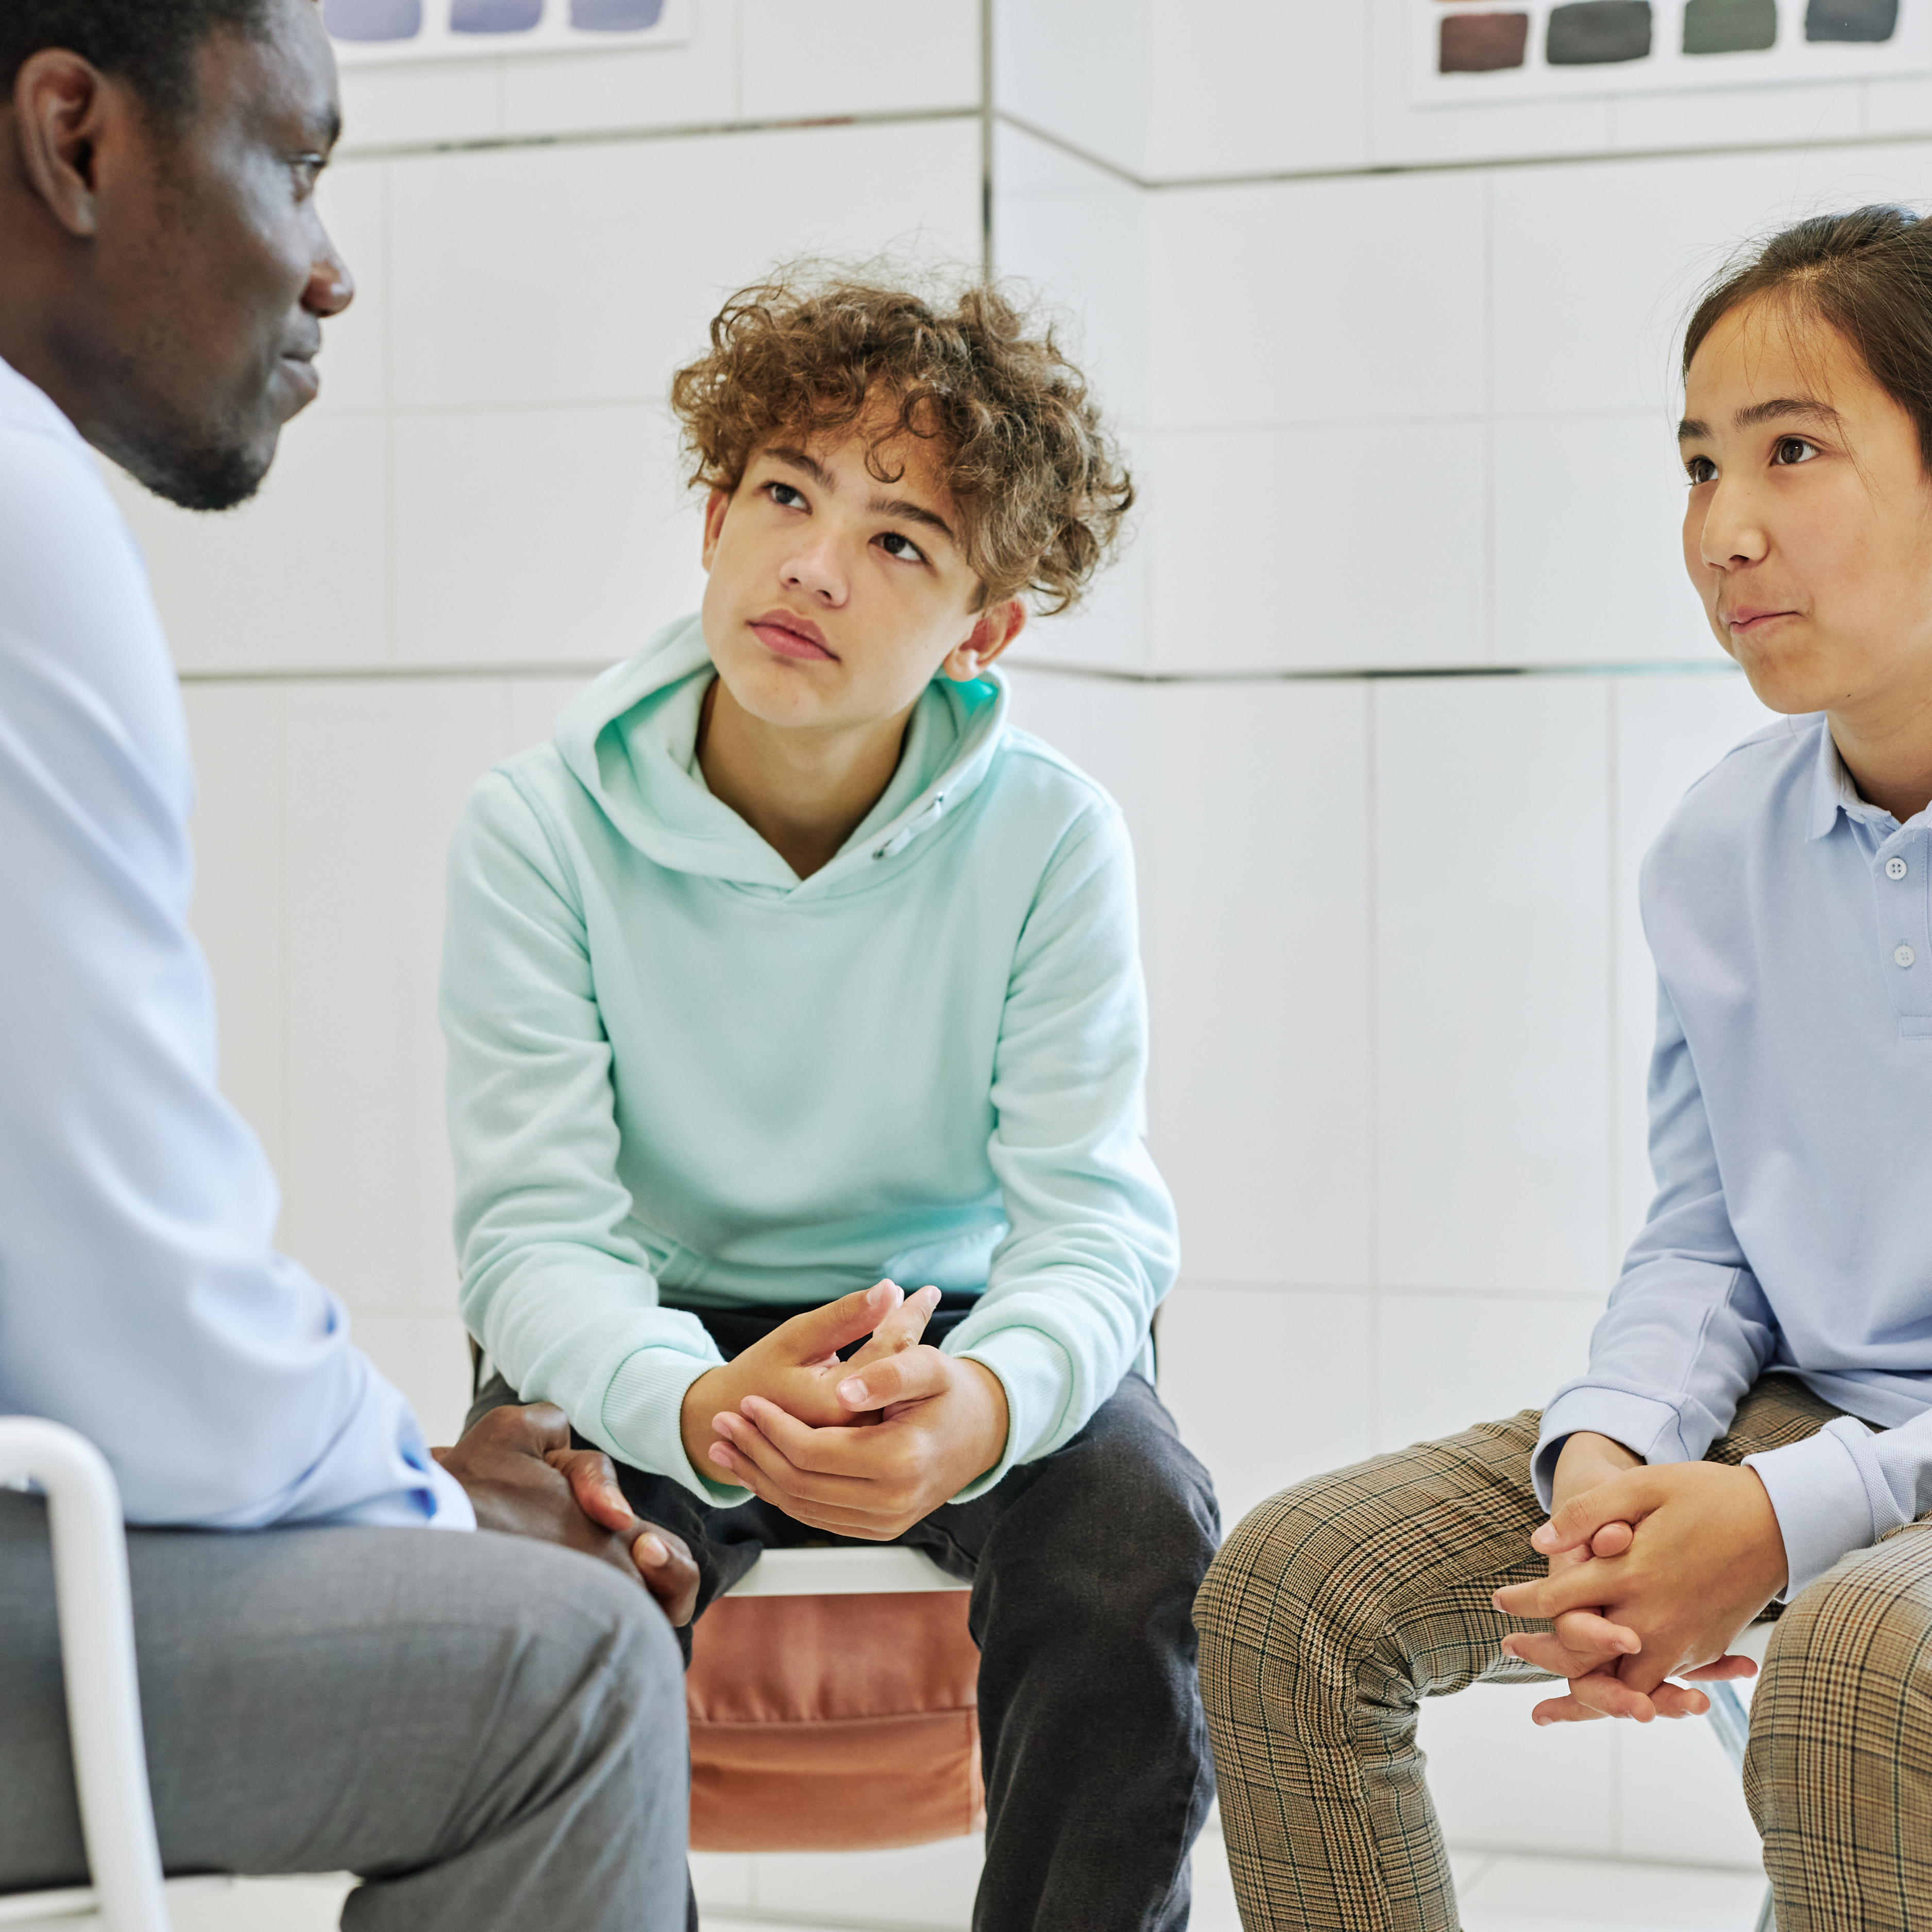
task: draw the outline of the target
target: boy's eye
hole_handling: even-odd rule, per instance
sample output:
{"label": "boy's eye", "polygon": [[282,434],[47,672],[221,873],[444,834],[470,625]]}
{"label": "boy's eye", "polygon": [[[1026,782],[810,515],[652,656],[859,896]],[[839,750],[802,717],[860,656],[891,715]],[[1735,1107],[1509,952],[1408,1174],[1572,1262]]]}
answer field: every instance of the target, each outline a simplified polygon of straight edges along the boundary
{"label": "boy's eye", "polygon": [[908,538],[898,532],[886,532],[878,539],[890,555],[907,560],[918,562],[926,562],[924,554]]}
{"label": "boy's eye", "polygon": [[1685,460],[1685,470],[1690,481],[1694,487],[1714,480],[1717,473],[1714,463],[1706,456],[1692,456]]}
{"label": "boy's eye", "polygon": [[766,492],[775,504],[782,508],[805,507],[805,500],[801,492],[794,487],[782,482],[774,481],[765,485]]}
{"label": "boy's eye", "polygon": [[1774,462],[1787,466],[1809,460],[1818,454],[1816,447],[1803,439],[1794,436],[1780,439],[1774,452]]}

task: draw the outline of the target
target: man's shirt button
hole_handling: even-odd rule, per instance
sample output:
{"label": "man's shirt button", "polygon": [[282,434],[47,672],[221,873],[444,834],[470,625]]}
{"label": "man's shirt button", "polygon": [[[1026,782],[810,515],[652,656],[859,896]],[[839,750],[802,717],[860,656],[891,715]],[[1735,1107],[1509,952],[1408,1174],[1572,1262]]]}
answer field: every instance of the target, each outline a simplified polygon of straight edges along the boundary
{"label": "man's shirt button", "polygon": [[1915,964],[1916,956],[1913,948],[1908,944],[1902,944],[1896,948],[1892,956],[1896,964],[1901,968],[1909,968]]}
{"label": "man's shirt button", "polygon": [[1902,880],[1907,876],[1909,868],[1906,860],[1904,857],[1894,855],[1886,861],[1885,870],[1888,877],[1894,880]]}

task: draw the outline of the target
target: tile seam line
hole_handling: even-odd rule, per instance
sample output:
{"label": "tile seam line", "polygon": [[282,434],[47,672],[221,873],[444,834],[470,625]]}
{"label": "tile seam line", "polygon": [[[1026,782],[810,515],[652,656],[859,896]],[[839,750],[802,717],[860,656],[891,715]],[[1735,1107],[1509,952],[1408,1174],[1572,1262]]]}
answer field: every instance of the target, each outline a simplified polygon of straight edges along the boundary
{"label": "tile seam line", "polygon": [[[1401,666],[1301,670],[1268,668],[1199,671],[1145,671],[1100,668],[1049,659],[1015,660],[1012,670],[1148,686],[1224,685],[1487,677],[1602,677],[1742,676],[1733,665],[1699,659],[1544,665],[1484,663],[1450,666]],[[620,656],[592,660],[321,667],[177,669],[177,679],[183,685],[591,678],[626,660]]]}
{"label": "tile seam line", "polygon": [[1931,136],[1912,132],[1868,134],[1809,139],[1800,143],[1786,139],[1684,146],[1635,146],[1608,151],[1544,153],[1427,160],[1368,163],[1334,166],[1166,177],[1144,176],[1005,110],[997,117],[1007,125],[1127,185],[1152,192],[1516,169],[1604,166],[1642,160],[1687,160],[1789,152],[1798,146],[1808,153],[1828,150],[1926,145]]}
{"label": "tile seam line", "polygon": [[337,165],[444,154],[653,142],[736,134],[970,122],[981,119],[983,110],[976,104],[944,108],[895,110],[782,118],[730,119],[646,127],[617,125],[549,132],[482,135],[440,140],[362,143],[349,139],[338,153]]}

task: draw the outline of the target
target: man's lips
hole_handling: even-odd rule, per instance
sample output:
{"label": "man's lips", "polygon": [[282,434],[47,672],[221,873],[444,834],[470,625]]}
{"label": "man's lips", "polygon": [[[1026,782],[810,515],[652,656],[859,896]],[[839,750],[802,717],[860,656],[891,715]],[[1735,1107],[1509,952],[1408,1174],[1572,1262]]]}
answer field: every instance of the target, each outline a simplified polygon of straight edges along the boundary
{"label": "man's lips", "polygon": [[320,374],[310,358],[284,353],[278,360],[279,368],[299,392],[304,403],[314,400],[320,389]]}
{"label": "man's lips", "polygon": [[748,626],[766,648],[778,655],[796,660],[811,662],[837,661],[818,626],[809,620],[788,612],[774,611],[748,620]]}

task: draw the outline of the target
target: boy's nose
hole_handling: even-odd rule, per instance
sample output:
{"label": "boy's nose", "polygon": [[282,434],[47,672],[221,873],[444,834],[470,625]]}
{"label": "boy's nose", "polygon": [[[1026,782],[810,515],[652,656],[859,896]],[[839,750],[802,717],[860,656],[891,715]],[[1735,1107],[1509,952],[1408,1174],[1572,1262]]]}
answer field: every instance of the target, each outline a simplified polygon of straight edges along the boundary
{"label": "boy's nose", "polygon": [[844,574],[834,560],[816,548],[796,554],[783,569],[783,580],[788,589],[796,590],[834,606],[843,603],[846,592]]}

